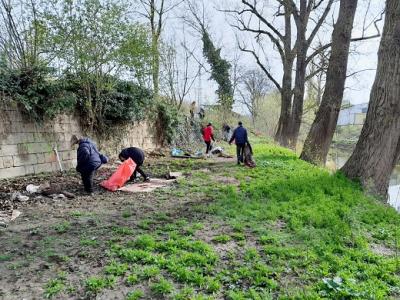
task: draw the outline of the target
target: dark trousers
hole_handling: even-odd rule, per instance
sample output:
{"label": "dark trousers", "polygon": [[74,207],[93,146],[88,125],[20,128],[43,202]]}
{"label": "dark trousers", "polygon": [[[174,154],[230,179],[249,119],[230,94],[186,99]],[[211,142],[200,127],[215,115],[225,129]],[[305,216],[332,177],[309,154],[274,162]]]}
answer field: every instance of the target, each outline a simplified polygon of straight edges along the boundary
{"label": "dark trousers", "polygon": [[237,160],[238,164],[242,162],[243,162],[243,156],[244,152],[245,144],[236,144],[237,156]]}
{"label": "dark trousers", "polygon": [[137,164],[133,173],[130,179],[132,181],[134,181],[137,175],[138,172],[145,180],[147,177],[147,176],[141,168],[140,168],[142,164],[139,165]]}
{"label": "dark trousers", "polygon": [[211,141],[205,141],[206,145],[206,154],[208,154],[211,150],[212,146],[211,148]]}
{"label": "dark trousers", "polygon": [[81,176],[85,191],[89,193],[92,193],[93,191],[93,181],[95,174],[96,171],[94,169],[93,171],[89,171],[83,172],[82,171]]}

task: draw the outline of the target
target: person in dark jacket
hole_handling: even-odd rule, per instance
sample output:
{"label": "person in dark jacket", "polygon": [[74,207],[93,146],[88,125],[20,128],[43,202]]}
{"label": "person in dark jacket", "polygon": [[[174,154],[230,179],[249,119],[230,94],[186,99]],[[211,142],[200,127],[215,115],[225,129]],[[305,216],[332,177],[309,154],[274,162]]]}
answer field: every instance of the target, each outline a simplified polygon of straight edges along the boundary
{"label": "person in dark jacket", "polygon": [[97,149],[96,145],[88,138],[79,138],[74,135],[71,139],[71,146],[78,144],[77,155],[77,165],[76,169],[81,175],[82,181],[86,192],[91,193],[93,192],[93,180],[96,170],[103,164],[108,163],[108,158],[100,153]]}
{"label": "person in dark jacket", "polygon": [[229,143],[230,144],[234,141],[235,141],[237,152],[237,164],[243,163],[243,157],[245,145],[248,143],[248,138],[247,131],[243,126],[242,122],[238,122],[238,126],[234,131],[230,140]]}
{"label": "person in dark jacket", "polygon": [[143,164],[145,159],[145,155],[143,151],[139,148],[135,147],[130,147],[122,150],[120,154],[119,153],[119,158],[122,162],[130,158],[135,162],[136,166],[134,171],[130,179],[132,181],[134,181],[137,175],[137,171],[144,179],[144,181],[149,181],[149,176],[145,174],[141,167]]}

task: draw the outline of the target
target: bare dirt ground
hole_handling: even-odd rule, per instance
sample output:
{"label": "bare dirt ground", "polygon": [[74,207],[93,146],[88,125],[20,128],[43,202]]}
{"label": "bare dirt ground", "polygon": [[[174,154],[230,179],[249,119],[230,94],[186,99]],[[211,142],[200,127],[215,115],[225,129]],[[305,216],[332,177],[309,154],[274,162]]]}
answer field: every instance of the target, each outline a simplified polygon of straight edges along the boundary
{"label": "bare dirt ground", "polygon": [[[81,186],[79,175],[73,171],[63,175],[55,174],[19,178],[0,182],[1,209],[17,209],[23,213],[5,228],[0,228],[0,299],[37,299],[50,298],[48,282],[61,274],[68,274],[68,283],[62,292],[52,297],[58,299],[85,299],[89,298],[104,299],[123,299],[129,290],[127,286],[122,286],[112,292],[98,295],[88,295],[83,289],[83,282],[91,275],[99,273],[106,263],[110,243],[113,239],[120,240],[126,230],[138,234],[166,223],[187,217],[198,220],[203,220],[207,217],[201,213],[189,209],[189,207],[213,201],[199,192],[185,193],[181,191],[176,195],[179,183],[160,191],[133,194],[120,192],[110,193],[97,186],[93,196],[85,195]],[[218,173],[222,165],[233,164],[233,159],[218,159],[193,163],[189,160],[167,159],[153,160],[144,167],[154,177],[162,177],[168,171],[183,171],[187,178],[191,177],[193,172],[208,173]],[[25,189],[28,184],[40,185],[47,183],[59,190],[65,190],[75,195],[74,199],[55,199],[39,195],[30,197],[28,201],[9,201],[12,194],[16,192],[25,193]],[[111,175],[115,165],[100,169],[97,175],[97,183]],[[225,179],[219,174],[218,180],[227,184],[238,184],[234,179]],[[205,232],[212,236],[211,229]],[[148,296],[147,299],[151,299],[155,296]],[[220,251],[226,252],[225,248]]]}

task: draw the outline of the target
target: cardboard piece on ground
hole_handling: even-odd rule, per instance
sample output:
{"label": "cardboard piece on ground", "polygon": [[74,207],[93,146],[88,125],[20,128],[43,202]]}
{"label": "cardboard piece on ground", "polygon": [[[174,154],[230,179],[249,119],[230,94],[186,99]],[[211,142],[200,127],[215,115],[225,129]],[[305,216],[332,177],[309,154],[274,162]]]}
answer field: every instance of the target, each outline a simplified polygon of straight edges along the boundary
{"label": "cardboard piece on ground", "polygon": [[167,186],[177,181],[175,180],[154,179],[152,179],[148,182],[139,183],[133,184],[129,184],[125,186],[118,189],[120,191],[133,193],[146,192],[151,192],[158,188],[166,187]]}
{"label": "cardboard piece on ground", "polygon": [[5,227],[11,222],[18,218],[22,213],[21,211],[17,210],[13,210],[11,211],[0,211],[0,222],[3,228],[4,227]]}
{"label": "cardboard piece on ground", "polygon": [[183,173],[181,172],[170,172],[169,175],[171,178],[178,178],[183,176]]}
{"label": "cardboard piece on ground", "polygon": [[13,210],[12,213],[10,221],[13,221],[21,215],[21,212],[17,210]]}

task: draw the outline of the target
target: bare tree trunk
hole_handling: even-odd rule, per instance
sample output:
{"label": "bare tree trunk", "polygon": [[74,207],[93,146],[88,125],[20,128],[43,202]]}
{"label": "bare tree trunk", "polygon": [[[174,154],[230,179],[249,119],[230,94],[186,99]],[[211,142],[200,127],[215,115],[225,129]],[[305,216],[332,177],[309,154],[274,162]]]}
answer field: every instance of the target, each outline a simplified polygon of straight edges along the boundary
{"label": "bare tree trunk", "polygon": [[293,60],[288,62],[284,69],[290,69],[290,71],[284,71],[283,82],[282,80],[281,103],[281,108],[277,131],[275,135],[275,141],[281,145],[285,147],[289,147],[289,135],[291,111],[292,93],[292,74],[291,72],[293,64]]}
{"label": "bare tree trunk", "polygon": [[306,140],[303,150],[301,154],[301,158],[315,164],[325,164],[327,156],[335,130],[344,92],[351,36],[358,0],[341,0],[338,20],[335,25],[332,37],[332,50],[327,73],[326,85],[321,104]]}
{"label": "bare tree trunk", "polygon": [[286,54],[283,61],[283,75],[281,91],[281,110],[277,130],[275,136],[275,141],[281,145],[285,147],[289,147],[289,135],[291,115],[292,91],[292,72],[294,61],[294,55],[292,55],[291,26],[291,13],[289,9],[285,8],[285,27],[284,46],[284,50]]}
{"label": "bare tree trunk", "polygon": [[159,79],[160,61],[159,44],[158,35],[155,33],[153,33],[152,38],[152,76],[153,86],[154,96],[157,100],[159,93]]}
{"label": "bare tree trunk", "polygon": [[389,184],[390,176],[400,156],[400,1],[396,0],[386,0],[386,14],[385,23],[378,56],[378,64],[376,78],[371,92],[370,103],[365,124],[363,127],[360,137],[353,154],[342,169],[345,175],[352,179],[359,179],[362,185],[370,192],[377,195],[386,196]]}
{"label": "bare tree trunk", "polygon": [[305,92],[306,72],[307,66],[306,62],[307,56],[307,51],[308,47],[306,39],[306,33],[308,21],[307,18],[307,0],[300,0],[300,9],[297,21],[296,22],[297,29],[296,48],[296,71],[294,93],[292,112],[290,121],[289,138],[289,147],[295,150],[296,146],[298,137],[303,113],[303,105]]}

